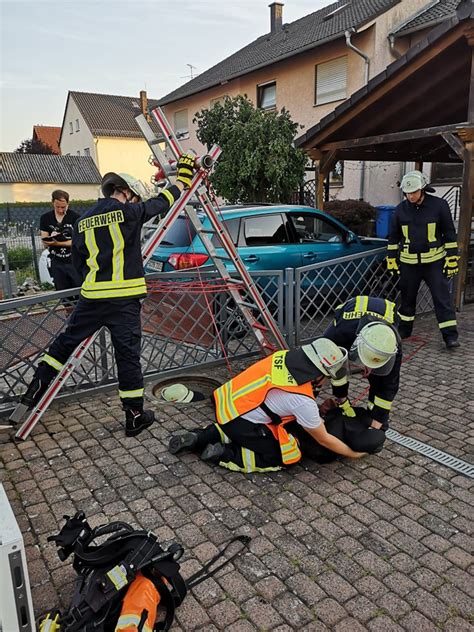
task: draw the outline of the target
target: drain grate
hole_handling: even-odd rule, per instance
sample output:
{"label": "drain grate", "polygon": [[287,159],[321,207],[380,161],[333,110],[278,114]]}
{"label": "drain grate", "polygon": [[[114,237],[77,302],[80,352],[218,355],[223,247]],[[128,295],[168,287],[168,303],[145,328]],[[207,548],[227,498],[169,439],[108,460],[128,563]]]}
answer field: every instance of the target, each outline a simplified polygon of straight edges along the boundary
{"label": "drain grate", "polygon": [[392,429],[386,430],[386,436],[391,440],[410,449],[420,453],[427,457],[463,474],[470,478],[474,478],[474,466],[449,454],[435,448],[427,444],[406,436],[400,434]]}

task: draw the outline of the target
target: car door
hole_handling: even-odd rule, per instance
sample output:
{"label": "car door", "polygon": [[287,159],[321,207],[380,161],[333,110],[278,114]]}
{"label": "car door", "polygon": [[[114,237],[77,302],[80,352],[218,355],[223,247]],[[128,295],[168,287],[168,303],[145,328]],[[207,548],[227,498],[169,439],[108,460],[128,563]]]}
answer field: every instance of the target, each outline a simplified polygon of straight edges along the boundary
{"label": "car door", "polygon": [[263,215],[246,216],[242,220],[242,227],[238,250],[242,260],[247,268],[251,271],[266,270],[280,270],[290,267],[297,267],[301,265],[301,259],[298,246],[291,238],[288,228],[288,220],[285,214],[276,212]]}

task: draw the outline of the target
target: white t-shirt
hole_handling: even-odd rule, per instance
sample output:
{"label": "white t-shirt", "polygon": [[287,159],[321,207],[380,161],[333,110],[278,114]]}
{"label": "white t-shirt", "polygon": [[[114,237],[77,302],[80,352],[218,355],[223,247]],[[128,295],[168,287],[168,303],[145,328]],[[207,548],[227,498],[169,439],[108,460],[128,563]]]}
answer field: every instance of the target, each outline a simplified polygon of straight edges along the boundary
{"label": "white t-shirt", "polygon": [[[274,388],[267,393],[265,403],[271,410],[281,417],[294,416],[297,422],[304,428],[316,428],[320,426],[321,420],[318,407],[316,401],[307,396],[288,392]],[[243,418],[254,423],[262,423],[266,424],[271,423],[271,420],[261,408],[257,408],[241,416]]]}

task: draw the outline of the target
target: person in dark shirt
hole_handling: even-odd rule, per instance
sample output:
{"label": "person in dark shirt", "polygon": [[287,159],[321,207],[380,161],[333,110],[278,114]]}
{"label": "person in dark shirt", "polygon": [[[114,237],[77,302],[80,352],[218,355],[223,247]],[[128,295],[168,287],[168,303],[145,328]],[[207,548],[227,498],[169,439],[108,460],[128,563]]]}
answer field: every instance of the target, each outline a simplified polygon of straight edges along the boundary
{"label": "person in dark shirt", "polygon": [[392,216],[388,247],[387,268],[390,273],[400,276],[399,286],[401,293],[401,304],[399,310],[400,324],[398,329],[402,339],[411,336],[416,312],[416,300],[421,281],[425,281],[431,292],[439,328],[447,349],[459,347],[456,317],[450,290],[449,280],[458,273],[458,253],[456,232],[449,207],[445,200],[427,193],[428,181],[420,171],[412,171],[404,175],[400,186],[406,197],[396,208]]}
{"label": "person in dark shirt", "polygon": [[126,415],[126,436],[135,436],[154,422],[154,412],[144,410],[144,384],[140,361],[141,339],[141,299],[147,294],[143,265],[140,236],[143,224],[154,216],[167,212],[180,196],[183,189],[190,186],[195,164],[194,156],[185,154],[177,161],[177,182],[149,200],[144,184],[127,174],[107,173],[102,180],[102,191],[104,195],[91,210],[82,215],[74,228],[72,243],[72,254],[75,267],[80,270],[83,280],[79,299],[65,329],[53,342],[46,353],[41,358],[33,379],[20,402],[30,408],[37,403],[78,345],[105,325],[110,331],[117,367],[120,400]]}
{"label": "person in dark shirt", "polygon": [[69,194],[62,190],[54,190],[52,194],[53,209],[40,217],[40,233],[44,246],[48,248],[51,265],[50,269],[56,291],[79,287],[81,283],[80,277],[73,265],[71,252],[73,228],[79,218],[78,214],[69,209]]}

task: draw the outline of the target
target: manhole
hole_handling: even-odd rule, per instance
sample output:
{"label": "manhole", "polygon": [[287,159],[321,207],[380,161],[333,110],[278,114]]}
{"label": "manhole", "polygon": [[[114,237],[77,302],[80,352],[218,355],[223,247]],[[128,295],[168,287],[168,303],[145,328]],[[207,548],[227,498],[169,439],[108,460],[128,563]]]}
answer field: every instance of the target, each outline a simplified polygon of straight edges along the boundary
{"label": "manhole", "polygon": [[163,399],[161,395],[163,390],[167,387],[177,383],[182,384],[194,392],[198,392],[203,394],[204,398],[203,402],[209,402],[210,397],[212,392],[222,384],[219,380],[195,375],[180,375],[172,378],[167,378],[151,385],[151,388],[148,389],[150,397],[155,405],[172,405],[182,407],[191,405],[195,406],[198,402],[168,402]]}

